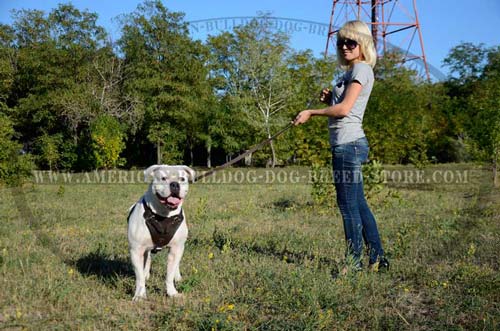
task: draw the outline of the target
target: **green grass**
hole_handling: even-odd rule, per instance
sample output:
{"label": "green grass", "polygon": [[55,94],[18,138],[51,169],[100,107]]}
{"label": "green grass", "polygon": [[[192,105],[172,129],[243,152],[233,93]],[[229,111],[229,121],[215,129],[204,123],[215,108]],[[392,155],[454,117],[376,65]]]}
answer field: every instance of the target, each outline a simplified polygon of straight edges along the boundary
{"label": "green grass", "polygon": [[[498,328],[500,312],[499,252],[500,248],[500,192],[491,186],[490,172],[484,167],[469,165],[441,165],[425,168],[429,175],[437,170],[468,171],[467,183],[391,183],[369,201],[377,218],[383,243],[392,264],[390,272],[380,274],[362,272],[333,280],[331,271],[341,266],[345,245],[340,215],[334,206],[317,206],[312,203],[309,184],[275,184],[231,185],[199,183],[192,185],[185,205],[190,233],[181,268],[184,279],[178,286],[185,298],[177,300],[167,298],[164,288],[166,253],[154,255],[147,300],[139,303],[131,302],[135,281],[129,261],[126,233],[127,209],[145,192],[146,184],[26,185],[21,189],[0,188],[0,329],[73,330],[398,330],[494,330]],[[407,167],[388,167],[400,171],[411,169]]]}

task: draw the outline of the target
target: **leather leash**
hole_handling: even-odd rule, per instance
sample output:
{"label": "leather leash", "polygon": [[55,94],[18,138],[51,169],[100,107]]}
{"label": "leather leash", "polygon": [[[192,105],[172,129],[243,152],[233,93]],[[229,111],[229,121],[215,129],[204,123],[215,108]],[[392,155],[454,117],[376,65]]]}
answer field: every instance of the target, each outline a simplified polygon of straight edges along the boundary
{"label": "leather leash", "polygon": [[291,121],[283,128],[270,137],[255,145],[245,152],[241,154],[235,158],[229,161],[206,172],[202,173],[195,178],[194,182],[195,182],[218,171],[222,170],[234,164],[242,159],[246,156],[256,151],[264,146],[269,143],[280,135],[294,126],[294,121]]}

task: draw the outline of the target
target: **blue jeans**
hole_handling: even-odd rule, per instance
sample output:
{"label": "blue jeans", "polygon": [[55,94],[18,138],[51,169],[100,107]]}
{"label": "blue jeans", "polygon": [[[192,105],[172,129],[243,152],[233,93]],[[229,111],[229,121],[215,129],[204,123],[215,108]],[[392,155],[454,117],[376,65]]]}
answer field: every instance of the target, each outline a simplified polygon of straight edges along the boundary
{"label": "blue jeans", "polygon": [[368,158],[369,147],[366,137],[364,137],[349,143],[339,145],[332,147],[333,172],[338,204],[343,220],[344,229],[347,246],[347,255],[351,255],[356,264],[361,264],[361,258],[364,239],[369,249],[369,263],[375,263],[378,257],[384,255],[377,227],[376,221],[368,205],[364,195],[362,169],[362,163],[366,162]]}

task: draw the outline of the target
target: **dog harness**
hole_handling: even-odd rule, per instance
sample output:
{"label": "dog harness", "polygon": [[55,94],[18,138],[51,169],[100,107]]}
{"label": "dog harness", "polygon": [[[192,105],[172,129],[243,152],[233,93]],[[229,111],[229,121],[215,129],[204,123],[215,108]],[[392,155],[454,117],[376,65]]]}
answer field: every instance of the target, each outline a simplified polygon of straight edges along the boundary
{"label": "dog harness", "polygon": [[147,204],[143,198],[142,203],[144,208],[144,212],[143,216],[152,238],[152,240],[155,246],[160,249],[168,244],[171,240],[180,226],[184,219],[183,214],[183,210],[177,215],[171,217],[167,217],[155,214]]}

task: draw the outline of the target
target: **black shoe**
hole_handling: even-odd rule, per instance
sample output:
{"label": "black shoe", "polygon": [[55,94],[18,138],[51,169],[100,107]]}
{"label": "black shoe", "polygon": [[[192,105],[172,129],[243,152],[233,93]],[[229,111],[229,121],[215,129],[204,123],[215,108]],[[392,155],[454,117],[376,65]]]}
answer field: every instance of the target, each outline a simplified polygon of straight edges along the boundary
{"label": "black shoe", "polygon": [[377,262],[369,264],[369,270],[373,271],[374,272],[384,272],[389,270],[390,264],[386,257],[380,257]]}
{"label": "black shoe", "polygon": [[390,267],[390,263],[389,262],[385,257],[381,257],[379,261],[379,265],[378,268],[379,272],[383,272],[388,271]]}

